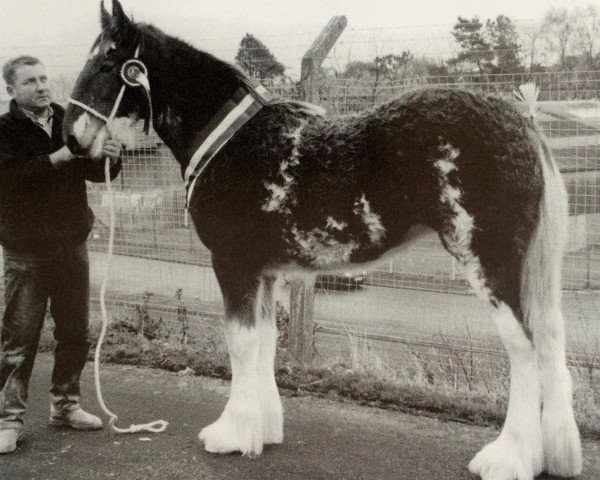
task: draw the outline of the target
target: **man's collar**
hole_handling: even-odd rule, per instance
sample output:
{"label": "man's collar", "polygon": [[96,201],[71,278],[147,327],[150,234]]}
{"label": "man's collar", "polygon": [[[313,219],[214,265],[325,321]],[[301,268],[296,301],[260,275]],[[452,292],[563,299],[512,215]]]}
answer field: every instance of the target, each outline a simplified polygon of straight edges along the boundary
{"label": "man's collar", "polygon": [[[26,114],[24,109],[18,105],[16,101],[12,99],[9,105],[9,110],[10,114],[18,118],[25,119],[32,118]],[[48,107],[52,109],[52,115],[56,114],[56,110],[59,106],[53,102],[53,103]],[[29,112],[34,116],[33,112]]]}
{"label": "man's collar", "polygon": [[54,115],[54,110],[50,104],[47,108],[42,115],[39,115],[34,112],[20,106],[21,111],[23,112],[25,116],[29,118],[36,123],[46,123],[50,121]]}

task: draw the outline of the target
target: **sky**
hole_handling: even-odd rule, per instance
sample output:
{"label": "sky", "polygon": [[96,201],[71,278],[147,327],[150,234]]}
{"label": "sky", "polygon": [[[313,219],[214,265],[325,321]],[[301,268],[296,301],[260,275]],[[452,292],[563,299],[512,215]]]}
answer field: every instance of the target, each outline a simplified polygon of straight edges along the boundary
{"label": "sky", "polygon": [[[149,22],[166,32],[184,39],[196,47],[210,52],[227,61],[233,61],[241,38],[247,33],[256,35],[287,68],[287,73],[294,78],[298,77],[301,57],[333,15],[346,15],[348,24],[329,60],[333,67],[343,66],[350,59],[374,58],[375,54],[398,53],[407,48],[420,55],[446,56],[453,47],[449,32],[458,15],[470,18],[475,15],[484,20],[501,14],[526,22],[538,22],[550,8],[583,6],[600,1],[556,0],[290,0],[122,0],[123,9],[137,21]],[[39,56],[47,66],[49,75],[75,75],[83,65],[92,42],[99,32],[99,0],[0,0],[0,64],[14,56],[27,53]],[[110,11],[112,0],[105,0],[106,6]]]}

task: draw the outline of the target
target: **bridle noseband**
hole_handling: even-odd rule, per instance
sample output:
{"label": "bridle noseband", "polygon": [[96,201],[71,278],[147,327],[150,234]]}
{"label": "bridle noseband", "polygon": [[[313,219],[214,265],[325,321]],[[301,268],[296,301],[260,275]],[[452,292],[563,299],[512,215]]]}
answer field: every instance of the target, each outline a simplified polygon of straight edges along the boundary
{"label": "bridle noseband", "polygon": [[105,122],[110,132],[110,127],[115,117],[122,100],[126,87],[143,87],[148,100],[149,110],[149,117],[146,129],[146,134],[148,134],[152,118],[152,105],[150,93],[150,87],[147,66],[138,58],[140,47],[137,45],[133,58],[124,62],[120,71],[120,77],[123,83],[108,117],[104,115],[95,109],[73,98],[69,98],[67,102],[79,107]]}

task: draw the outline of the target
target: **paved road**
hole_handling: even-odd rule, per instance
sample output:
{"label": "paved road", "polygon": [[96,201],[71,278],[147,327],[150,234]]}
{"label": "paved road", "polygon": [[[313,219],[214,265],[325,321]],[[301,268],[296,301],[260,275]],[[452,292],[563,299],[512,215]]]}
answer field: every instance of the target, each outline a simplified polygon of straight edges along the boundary
{"label": "paved road", "polygon": [[[369,285],[360,291],[352,292],[320,291],[315,298],[315,314],[318,324],[357,334],[367,333],[415,339],[439,339],[439,336],[488,345],[490,342],[501,349],[494,325],[489,316],[489,308],[484,302],[473,296],[429,292],[425,291],[380,287]],[[210,311],[222,309],[221,294],[212,268],[202,267],[124,256],[115,256],[109,290],[117,296],[140,295],[147,291],[172,298],[176,290],[182,287],[185,301],[201,304]],[[600,351],[600,324],[598,320],[600,309],[600,297],[597,292],[580,292],[564,291],[564,309],[568,324],[569,351],[597,356]],[[105,270],[105,254],[91,251],[92,284],[98,289]],[[288,290],[283,290],[283,304],[289,302]]]}
{"label": "paved road", "polygon": [[[498,348],[502,349],[486,304],[473,296],[449,294],[368,285],[362,291],[352,292],[320,291],[315,299],[315,315],[320,326],[332,327],[349,333],[362,334],[366,333],[424,340],[445,337],[487,345],[491,342]],[[172,300],[177,289],[182,288],[184,301],[192,307],[200,306],[208,311],[222,311],[221,294],[212,268],[117,255],[114,258],[109,290],[114,298],[137,297],[148,291]],[[565,312],[568,324],[569,351],[594,355],[600,353],[600,324],[597,319],[600,311],[600,297],[597,292],[577,292],[565,291],[563,295]],[[97,292],[104,274],[106,257],[104,253],[90,252],[93,289]],[[284,289],[282,302],[287,304],[289,292]],[[153,298],[151,302],[160,302],[159,298]]]}
{"label": "paved road", "polygon": [[[226,382],[198,377],[181,377],[171,373],[134,367],[106,366],[102,369],[106,401],[123,418],[123,424],[149,421],[160,417],[172,422],[167,431],[161,434],[116,435],[107,430],[86,433],[51,428],[46,425],[48,411],[47,394],[51,364],[51,356],[40,354],[32,379],[25,438],[16,453],[0,457],[0,478],[10,480],[80,480],[113,479],[136,480],[157,479],[314,480],[395,479],[418,480],[474,480],[465,467],[481,445],[496,435],[495,430],[402,414],[310,397],[284,397],[286,441],[283,445],[268,448],[262,457],[253,460],[235,455],[219,456],[206,453],[195,440],[198,430],[218,416],[226,400],[228,388]],[[584,442],[585,468],[580,480],[592,480],[600,477],[600,442]],[[84,373],[84,394],[89,408],[97,411],[92,390],[91,363]]]}

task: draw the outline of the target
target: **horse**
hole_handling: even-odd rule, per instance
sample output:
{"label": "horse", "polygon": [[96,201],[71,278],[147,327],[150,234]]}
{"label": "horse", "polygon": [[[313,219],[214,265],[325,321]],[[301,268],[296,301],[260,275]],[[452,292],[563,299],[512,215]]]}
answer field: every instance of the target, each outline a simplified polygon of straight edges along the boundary
{"label": "horse", "polygon": [[580,473],[582,466],[581,442],[572,404],[572,381],[566,364],[564,319],[561,310],[561,266],[568,228],[567,194],[559,171],[537,123],[507,99],[450,88],[419,89],[357,114],[336,117],[300,101],[272,98],[234,66],[165,33],[151,24],[134,23],[115,0],[110,14],[101,3],[101,31],[78,78],[66,111],[63,134],[66,143],[76,155],[97,155],[112,117],[150,122],[180,165],[187,189],[187,207],[201,241],[211,250],[213,266],[224,299],[224,327],[232,374],[229,400],[219,418],[198,433],[208,452],[260,455],[265,445],[283,442],[283,410],[273,372],[277,333],[274,316],[274,293],[284,272],[313,278],[317,273],[365,266],[398,252],[427,232],[436,231],[446,250],[461,263],[474,292],[487,303],[510,362],[510,397],[504,425],[496,439],[477,452],[468,468],[485,480],[529,480],[543,471],[566,478]]}

